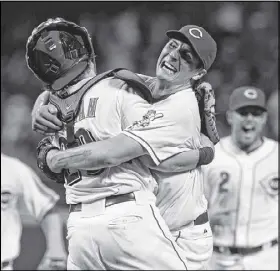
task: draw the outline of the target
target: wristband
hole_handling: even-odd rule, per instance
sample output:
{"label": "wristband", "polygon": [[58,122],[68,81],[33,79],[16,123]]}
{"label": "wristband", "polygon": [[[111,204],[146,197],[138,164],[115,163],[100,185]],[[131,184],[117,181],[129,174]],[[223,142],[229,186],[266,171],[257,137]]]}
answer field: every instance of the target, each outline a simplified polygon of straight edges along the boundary
{"label": "wristband", "polygon": [[202,165],[206,165],[210,163],[210,161],[211,163],[214,157],[214,152],[212,148],[210,147],[204,147],[202,148],[197,149],[199,150],[199,159],[197,165],[197,167]]}

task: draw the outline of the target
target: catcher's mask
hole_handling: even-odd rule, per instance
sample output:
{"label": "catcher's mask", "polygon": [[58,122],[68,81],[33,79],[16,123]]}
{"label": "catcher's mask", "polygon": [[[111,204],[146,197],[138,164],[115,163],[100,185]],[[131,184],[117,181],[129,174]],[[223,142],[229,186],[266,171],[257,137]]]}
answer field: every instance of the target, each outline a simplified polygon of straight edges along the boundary
{"label": "catcher's mask", "polygon": [[52,90],[57,91],[65,87],[74,81],[86,70],[90,61],[94,61],[94,52],[90,37],[86,29],[72,22],[67,21],[61,18],[54,19],[49,19],[41,24],[33,30],[31,35],[28,39],[26,46],[26,57],[27,65],[38,78],[48,84]]}

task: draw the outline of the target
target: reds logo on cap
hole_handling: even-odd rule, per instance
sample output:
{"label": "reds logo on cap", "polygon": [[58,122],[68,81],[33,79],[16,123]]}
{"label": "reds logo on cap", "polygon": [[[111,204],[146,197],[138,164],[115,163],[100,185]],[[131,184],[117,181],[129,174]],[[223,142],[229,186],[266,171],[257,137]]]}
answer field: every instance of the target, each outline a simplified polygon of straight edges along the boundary
{"label": "reds logo on cap", "polygon": [[194,37],[195,38],[199,39],[202,38],[203,35],[202,34],[201,30],[197,28],[190,28],[189,31],[190,35]]}
{"label": "reds logo on cap", "polygon": [[258,95],[256,90],[252,89],[248,89],[244,91],[244,96],[245,96],[250,99],[256,99]]}

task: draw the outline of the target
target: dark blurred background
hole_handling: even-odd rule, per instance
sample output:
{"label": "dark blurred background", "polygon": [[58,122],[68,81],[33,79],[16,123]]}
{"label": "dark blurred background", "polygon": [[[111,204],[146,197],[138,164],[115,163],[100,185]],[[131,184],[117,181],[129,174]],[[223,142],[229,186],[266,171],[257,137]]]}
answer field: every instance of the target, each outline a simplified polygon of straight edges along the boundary
{"label": "dark blurred background", "polygon": [[[278,99],[276,95],[278,91],[278,12],[279,2],[122,2],[41,2],[1,2],[1,148],[4,153],[17,157],[34,168],[46,184],[53,188],[61,195],[60,205],[64,211],[64,188],[60,185],[54,184],[39,173],[36,167],[35,152],[37,143],[42,137],[32,131],[30,116],[32,105],[40,92],[40,83],[27,68],[25,60],[25,44],[33,28],[50,17],[62,17],[86,27],[91,35],[97,57],[98,72],[118,67],[125,67],[133,71],[150,75],[155,75],[155,69],[157,58],[167,39],[165,32],[171,29],[178,29],[185,24],[195,24],[200,25],[207,29],[218,43],[218,52],[216,60],[206,77],[216,91],[218,119],[218,128],[221,136],[229,135],[229,127],[225,120],[225,112],[227,108],[229,95],[234,88],[243,85],[253,85],[264,90],[269,100],[270,121],[266,128],[265,135],[272,138],[278,138]],[[39,257],[43,252],[43,247],[38,250],[35,242],[44,242],[43,238],[31,238],[37,231],[30,230],[34,226],[33,222],[24,216],[26,225],[23,233],[30,232],[34,234],[23,234],[23,251],[16,265],[18,269],[34,268]]]}

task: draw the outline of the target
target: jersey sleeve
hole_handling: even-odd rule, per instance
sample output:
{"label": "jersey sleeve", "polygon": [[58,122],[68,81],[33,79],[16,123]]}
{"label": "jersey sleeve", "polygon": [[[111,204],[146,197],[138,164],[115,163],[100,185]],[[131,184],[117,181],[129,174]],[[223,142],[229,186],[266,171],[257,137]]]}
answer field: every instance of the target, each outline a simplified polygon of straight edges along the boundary
{"label": "jersey sleeve", "polygon": [[30,214],[34,216],[34,217],[38,222],[42,220],[46,213],[53,208],[59,199],[59,197],[53,190],[49,188],[44,184],[42,182],[37,174],[28,166],[20,162],[17,169],[20,174],[20,182],[22,189],[23,200],[26,207]]}
{"label": "jersey sleeve", "polygon": [[140,119],[151,107],[151,106],[148,102],[138,95],[138,94],[133,88],[129,87],[125,84],[124,84],[118,89],[117,104],[117,112],[119,113],[121,121],[121,126],[122,130],[124,130],[128,127],[132,125],[136,121]]}
{"label": "jersey sleeve", "polygon": [[200,141],[200,133],[199,128],[195,123],[191,110],[185,110],[183,115],[178,117],[176,116],[169,117],[168,114],[165,114],[155,108],[147,110],[145,115],[142,115],[142,119],[134,122],[123,131],[122,133],[140,143],[147,151],[157,166],[163,161],[178,153],[199,147]]}

